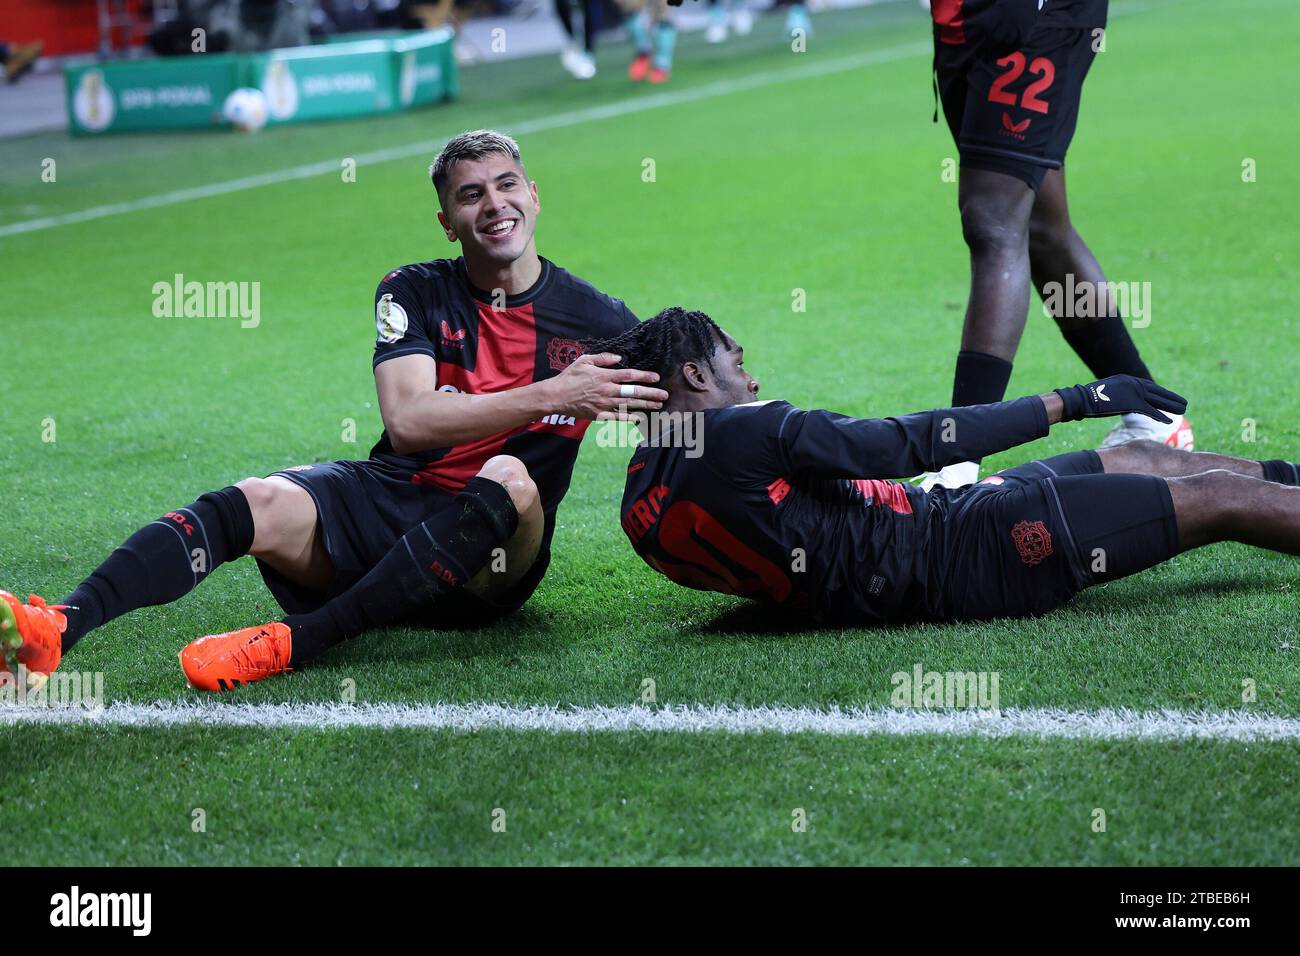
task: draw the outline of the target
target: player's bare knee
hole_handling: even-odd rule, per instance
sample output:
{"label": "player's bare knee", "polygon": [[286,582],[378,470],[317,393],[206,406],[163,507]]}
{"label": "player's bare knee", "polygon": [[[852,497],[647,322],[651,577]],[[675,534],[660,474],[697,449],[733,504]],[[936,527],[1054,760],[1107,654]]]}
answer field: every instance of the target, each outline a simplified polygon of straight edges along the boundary
{"label": "player's bare knee", "polygon": [[962,203],[960,211],[964,238],[971,251],[977,253],[1023,248],[1027,238],[1025,223],[1015,222],[1015,217],[1000,198],[996,197],[991,201],[980,198],[972,198]]}
{"label": "player's bare knee", "polygon": [[1148,439],[1135,439],[1098,450],[1105,471],[1113,473],[1165,474],[1163,466],[1168,448],[1161,443]]}
{"label": "player's bare knee", "polygon": [[512,456],[498,455],[488,460],[480,471],[479,476],[500,482],[510,496],[518,513],[522,515],[530,509],[538,502],[538,490],[522,461]]}
{"label": "player's bare knee", "polygon": [[301,540],[315,523],[314,504],[311,516],[301,512],[300,503],[292,500],[297,488],[284,482],[266,478],[250,477],[235,484],[247,499],[254,526],[254,540],[250,553],[258,557],[273,556],[286,548],[301,544]]}
{"label": "player's bare knee", "polygon": [[540,502],[539,490],[529,475],[525,472],[522,477],[514,479],[506,486],[518,513],[522,516],[533,510]]}
{"label": "player's bare knee", "polygon": [[1118,446],[1127,456],[1140,463],[1150,465],[1160,461],[1167,457],[1170,450],[1164,443],[1150,439],[1141,438],[1128,441]]}
{"label": "player's bare knee", "polygon": [[478,476],[505,484],[512,480],[527,476],[527,469],[523,462],[514,456],[506,455],[497,455],[488,459],[479,471]]}
{"label": "player's bare knee", "polygon": [[273,509],[276,491],[275,485],[264,478],[256,477],[250,477],[236,483],[235,487],[239,488],[247,501],[255,523],[265,520],[269,520],[269,516]]}
{"label": "player's bare knee", "polygon": [[1215,525],[1230,520],[1249,502],[1249,496],[1240,494],[1243,483],[1250,480],[1225,469],[1215,469],[1186,476],[1169,479],[1171,485],[1175,484],[1191,492],[1201,513]]}
{"label": "player's bare knee", "polygon": [[1240,484],[1244,476],[1235,473],[1226,469],[1211,469],[1191,475],[1181,479],[1213,493],[1226,492]]}
{"label": "player's bare knee", "polygon": [[274,518],[277,489],[273,483],[264,478],[250,477],[236,483],[235,487],[239,488],[247,501],[253,521],[254,531],[254,540],[251,553],[258,556],[276,539],[277,531]]}

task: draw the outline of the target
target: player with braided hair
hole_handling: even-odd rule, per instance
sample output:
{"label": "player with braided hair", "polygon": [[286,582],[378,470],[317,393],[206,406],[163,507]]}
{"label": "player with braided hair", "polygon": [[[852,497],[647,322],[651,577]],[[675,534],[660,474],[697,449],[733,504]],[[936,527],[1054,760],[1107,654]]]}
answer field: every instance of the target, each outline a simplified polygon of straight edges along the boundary
{"label": "player with braided hair", "polygon": [[857,419],[827,411],[804,411],[782,401],[757,401],[758,383],[745,371],[742,347],[703,313],[671,308],[611,339],[590,344],[639,368],[656,372],[670,396],[648,432],[657,436],[632,454],[621,508],[623,528],[636,551],[651,567],[682,585],[811,609],[821,619],[856,623],[921,619],[946,620],[1028,615],[1050,611],[1084,588],[1135,573],[1197,546],[1228,540],[1300,555],[1300,488],[1300,469],[1290,461],[1256,461],[1175,449],[1152,439],[1070,453],[1002,471],[966,488],[925,490],[891,479],[1000,451],[1045,436],[1052,423],[1138,413],[1158,420],[1184,412],[1186,401],[1148,380],[1123,375],[1008,402],[944,409],[887,419]]}
{"label": "player with braided hair", "polygon": [[619,360],[611,367],[655,371],[663,382],[669,371],[690,358],[701,358],[712,371],[711,358],[715,343],[725,335],[710,316],[700,311],[687,311],[679,307],[671,307],[662,311],[652,320],[633,326],[616,337],[584,343],[588,354],[606,354],[618,356]]}

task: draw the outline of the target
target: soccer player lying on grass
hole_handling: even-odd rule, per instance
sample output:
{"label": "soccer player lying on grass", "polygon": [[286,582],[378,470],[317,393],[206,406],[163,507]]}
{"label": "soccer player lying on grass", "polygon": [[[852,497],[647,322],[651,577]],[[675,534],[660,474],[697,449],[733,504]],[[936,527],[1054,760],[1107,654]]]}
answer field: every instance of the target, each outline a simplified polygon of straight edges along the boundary
{"label": "soccer player lying on grass", "polygon": [[225,689],[294,668],[365,629],[398,622],[447,627],[487,623],[525,603],[546,570],[557,507],[567,490],[581,439],[591,420],[620,406],[654,410],[666,397],[652,373],[611,369],[617,356],[581,355],[580,339],[624,331],[637,323],[627,307],[537,255],[534,236],[539,203],[512,138],[479,130],[451,139],[430,168],[442,209],[438,216],[449,240],[462,245],[463,258],[407,265],[386,275],[376,293],[377,340],[373,362],[384,432],[368,459],[301,466],[204,495],[138,530],[55,608],[34,595],[26,605],[0,590],[0,673],[25,667],[33,684],[57,667],[62,654],[93,629],[133,609],[177,601],[221,565],[251,553],[287,617],[278,622],[198,639],[180,654],[185,675],[198,689]]}
{"label": "soccer player lying on grass", "polygon": [[703,313],[669,309],[614,339],[593,343],[638,368],[657,371],[671,398],[642,430],[649,437],[631,457],[621,509],[623,527],[637,553],[653,568],[682,585],[811,609],[821,620],[858,623],[923,619],[956,620],[1039,614],[1058,607],[1083,588],[1141,571],[1187,550],[1227,539],[1300,555],[1300,494],[1297,465],[1284,461],[1256,461],[1174,449],[1152,439],[1069,453],[1006,470],[962,489],[922,489],[889,479],[997,453],[1044,436],[1053,423],[1141,412],[1156,419],[1183,413],[1185,400],[1149,381],[1123,375],[1008,402],[931,411],[887,419],[858,419],[822,410],[804,411],[782,401],[757,402],[758,384],[744,369],[742,348]]}

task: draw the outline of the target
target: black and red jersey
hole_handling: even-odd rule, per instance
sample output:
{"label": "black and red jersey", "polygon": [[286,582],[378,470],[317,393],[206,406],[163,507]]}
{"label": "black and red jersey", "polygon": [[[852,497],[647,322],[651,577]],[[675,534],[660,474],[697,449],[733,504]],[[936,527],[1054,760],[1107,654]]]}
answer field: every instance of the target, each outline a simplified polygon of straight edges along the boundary
{"label": "black and red jersey", "polygon": [[782,401],[738,405],[697,414],[693,436],[684,423],[636,449],[629,464],[621,512],[623,528],[636,551],[650,566],[681,585],[813,609],[822,618],[888,621],[923,615],[939,599],[929,562],[929,542],[953,498],[944,492],[930,494],[894,479],[984,456],[1046,435],[1049,425],[1043,401],[1032,397],[1009,402],[926,412],[896,418],[858,419],[826,411],[804,411]]}
{"label": "black and red jersey", "polygon": [[937,41],[953,45],[976,45],[987,41],[1007,52],[1022,45],[1035,27],[1048,27],[1088,29],[1106,26],[1109,0],[932,0],[931,10]]}
{"label": "black and red jersey", "polygon": [[[462,258],[412,264],[393,270],[381,281],[376,292],[377,341],[372,365],[406,354],[426,354],[436,361],[436,386],[441,390],[483,395],[520,387],[560,374],[582,351],[581,340],[614,336],[637,324],[637,319],[621,300],[608,296],[543,257],[539,279],[528,291],[510,297],[477,289],[469,281]],[[412,482],[457,494],[493,455],[508,454],[521,459],[537,486],[551,533],[555,510],[568,488],[581,439],[590,422],[555,413],[530,423],[465,444],[407,454],[396,454],[385,431],[370,456],[410,473]]]}

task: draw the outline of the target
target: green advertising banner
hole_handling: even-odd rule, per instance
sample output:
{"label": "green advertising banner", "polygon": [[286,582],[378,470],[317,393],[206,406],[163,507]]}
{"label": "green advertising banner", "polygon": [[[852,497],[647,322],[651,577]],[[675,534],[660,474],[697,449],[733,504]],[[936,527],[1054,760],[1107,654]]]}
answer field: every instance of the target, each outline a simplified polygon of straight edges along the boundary
{"label": "green advertising banner", "polygon": [[247,56],[244,85],[260,88],[268,100],[269,124],[285,123],[382,113],[397,109],[395,94],[395,64],[391,41],[375,40],[285,49]]}
{"label": "green advertising banner", "polygon": [[79,135],[116,131],[177,129],[228,125],[221,112],[227,96],[238,87],[261,89],[267,100],[268,125],[379,114],[440,101],[455,95],[459,88],[450,29],[444,29],[359,40],[340,40],[309,47],[297,47],[243,55],[202,54],[153,60],[110,62],[98,65],[64,68],[70,131]]}
{"label": "green advertising banner", "polygon": [[65,68],[65,85],[70,131],[75,134],[94,134],[106,131],[157,130],[205,127],[220,124],[222,107],[226,97],[238,84],[243,63],[241,57],[230,55],[197,55],[192,57],[110,63],[86,67]]}
{"label": "green advertising banner", "polygon": [[446,41],[439,30],[413,38],[395,40],[392,45],[397,63],[398,101],[402,107],[438,102],[458,94],[458,79],[452,43]]}

